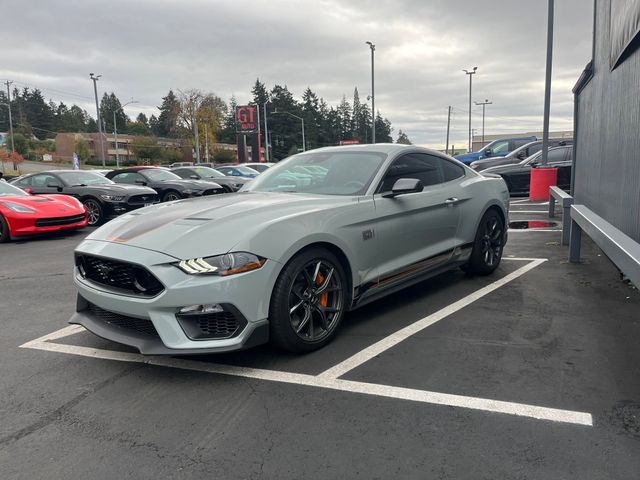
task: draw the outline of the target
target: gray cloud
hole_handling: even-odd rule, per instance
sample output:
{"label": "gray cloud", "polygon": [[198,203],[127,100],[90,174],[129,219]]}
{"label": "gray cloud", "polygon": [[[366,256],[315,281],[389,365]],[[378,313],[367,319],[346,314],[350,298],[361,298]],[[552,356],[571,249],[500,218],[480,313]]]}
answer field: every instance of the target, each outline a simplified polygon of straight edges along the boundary
{"label": "gray cloud", "polygon": [[[308,85],[333,105],[357,86],[363,98],[369,93],[369,52],[365,39],[376,43],[376,105],[397,129],[403,129],[415,143],[439,146],[444,143],[447,107],[453,105],[452,141],[462,146],[466,141],[468,84],[462,68],[480,67],[474,79],[474,101],[489,99],[495,103],[487,108],[486,133],[541,130],[546,31],[546,0],[449,0],[340,1],[334,0],[209,1],[201,0],[163,1],[47,1],[25,0],[2,6],[10,22],[3,22],[3,50],[0,77],[15,80],[17,85],[38,86],[51,99],[79,103],[92,113],[92,87],[87,73],[101,73],[100,91],[114,91],[123,101],[133,97],[141,103],[128,107],[129,116],[142,111],[150,115],[170,88],[198,88],[213,92],[226,99],[235,94],[240,101],[248,100],[250,89],[257,76],[269,86],[285,83],[298,98]],[[571,89],[591,54],[591,1],[563,0],[556,5],[552,129],[571,129],[572,105]],[[481,108],[472,108],[474,127],[480,127]]]}

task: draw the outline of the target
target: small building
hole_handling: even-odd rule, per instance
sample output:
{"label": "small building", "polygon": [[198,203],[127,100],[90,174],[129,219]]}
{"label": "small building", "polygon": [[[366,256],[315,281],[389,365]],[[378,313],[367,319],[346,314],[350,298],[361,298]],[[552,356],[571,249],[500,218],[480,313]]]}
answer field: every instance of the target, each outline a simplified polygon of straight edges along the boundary
{"label": "small building", "polygon": [[627,0],[596,0],[594,10],[594,25],[592,58],[574,88],[576,141],[574,145],[574,160],[572,189],[576,204],[584,205],[635,241],[640,243],[640,2]]}

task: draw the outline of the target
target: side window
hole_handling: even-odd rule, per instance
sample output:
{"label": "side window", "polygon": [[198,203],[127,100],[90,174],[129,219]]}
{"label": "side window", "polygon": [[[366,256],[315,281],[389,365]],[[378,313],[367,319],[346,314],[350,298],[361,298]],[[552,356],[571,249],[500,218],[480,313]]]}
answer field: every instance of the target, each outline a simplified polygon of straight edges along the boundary
{"label": "side window", "polygon": [[62,186],[61,182],[55,177],[51,175],[47,174],[39,174],[32,177],[32,186],[40,188],[45,188],[50,185]]}
{"label": "side window", "polygon": [[567,157],[566,160],[568,161],[573,160],[573,148],[569,148],[567,153]]}
{"label": "side window", "polygon": [[464,176],[465,172],[464,168],[449,161],[444,159],[438,159],[441,164],[444,181],[445,182],[457,179]]}
{"label": "side window", "polygon": [[527,156],[533,155],[533,154],[538,152],[541,151],[542,147],[542,144],[536,144],[528,148],[528,154]]}
{"label": "side window", "polygon": [[16,182],[13,183],[19,187],[23,188],[31,186],[32,177],[30,176],[29,176],[16,181]]}
{"label": "side window", "polygon": [[184,179],[189,179],[190,177],[191,172],[185,169],[178,169],[176,170],[172,170],[173,172],[174,173]]}
{"label": "side window", "polygon": [[548,163],[556,163],[563,162],[565,159],[567,149],[565,148],[558,148],[556,149],[550,150],[548,154]]}
{"label": "side window", "polygon": [[401,178],[410,178],[420,180],[425,187],[444,182],[439,158],[430,155],[417,153],[405,155],[395,160],[391,165],[385,175],[377,192],[390,191],[397,180]]}
{"label": "side window", "polygon": [[527,139],[525,140],[517,140],[513,141],[513,146],[511,150],[514,150],[531,142],[531,140]]}
{"label": "side window", "polygon": [[491,146],[492,154],[493,156],[497,156],[499,154],[505,154],[509,152],[509,141],[504,141],[496,143],[492,148]]}

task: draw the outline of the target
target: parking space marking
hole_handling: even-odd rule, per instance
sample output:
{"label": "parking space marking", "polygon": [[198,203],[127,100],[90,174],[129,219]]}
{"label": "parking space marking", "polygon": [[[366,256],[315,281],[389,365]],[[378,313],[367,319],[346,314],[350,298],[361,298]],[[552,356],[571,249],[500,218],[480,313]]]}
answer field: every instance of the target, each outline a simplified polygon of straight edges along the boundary
{"label": "parking space marking", "polygon": [[428,316],[421,319],[406,327],[399,330],[364,349],[336,365],[322,372],[318,377],[325,378],[338,378],[402,342],[413,335],[458,311],[540,265],[548,259],[536,259],[490,284],[480,289]]}
{"label": "parking space marking", "polygon": [[75,326],[67,327],[21,345],[20,347],[115,361],[142,363],[156,366],[226,375],[327,389],[345,392],[418,402],[428,404],[463,408],[482,411],[583,426],[593,426],[593,421],[590,413],[544,407],[482,398],[457,395],[354,381],[295,373],[208,363],[169,357],[148,357],[140,354],[53,343],[52,340],[75,334],[85,329]]}
{"label": "parking space marking", "polygon": [[529,228],[531,229],[508,229],[509,234],[514,233],[523,233],[542,232],[561,232],[562,228],[554,229]]}
{"label": "parking space marking", "polygon": [[509,211],[510,214],[517,213],[525,213],[529,214],[534,213],[540,213],[545,214],[543,213],[548,213],[548,210],[513,210],[513,209]]}

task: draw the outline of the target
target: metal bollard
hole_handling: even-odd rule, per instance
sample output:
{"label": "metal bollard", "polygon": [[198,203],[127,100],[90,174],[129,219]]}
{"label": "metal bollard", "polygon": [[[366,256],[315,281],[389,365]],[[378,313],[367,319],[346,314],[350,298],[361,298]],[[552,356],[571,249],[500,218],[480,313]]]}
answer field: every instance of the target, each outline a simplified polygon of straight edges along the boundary
{"label": "metal bollard", "polygon": [[570,236],[569,257],[569,263],[580,263],[580,259],[581,239],[582,230],[580,226],[573,220],[571,220]]}
{"label": "metal bollard", "polygon": [[554,198],[553,194],[550,194],[549,199],[549,207],[548,214],[549,218],[553,218],[555,215],[555,196]]}

